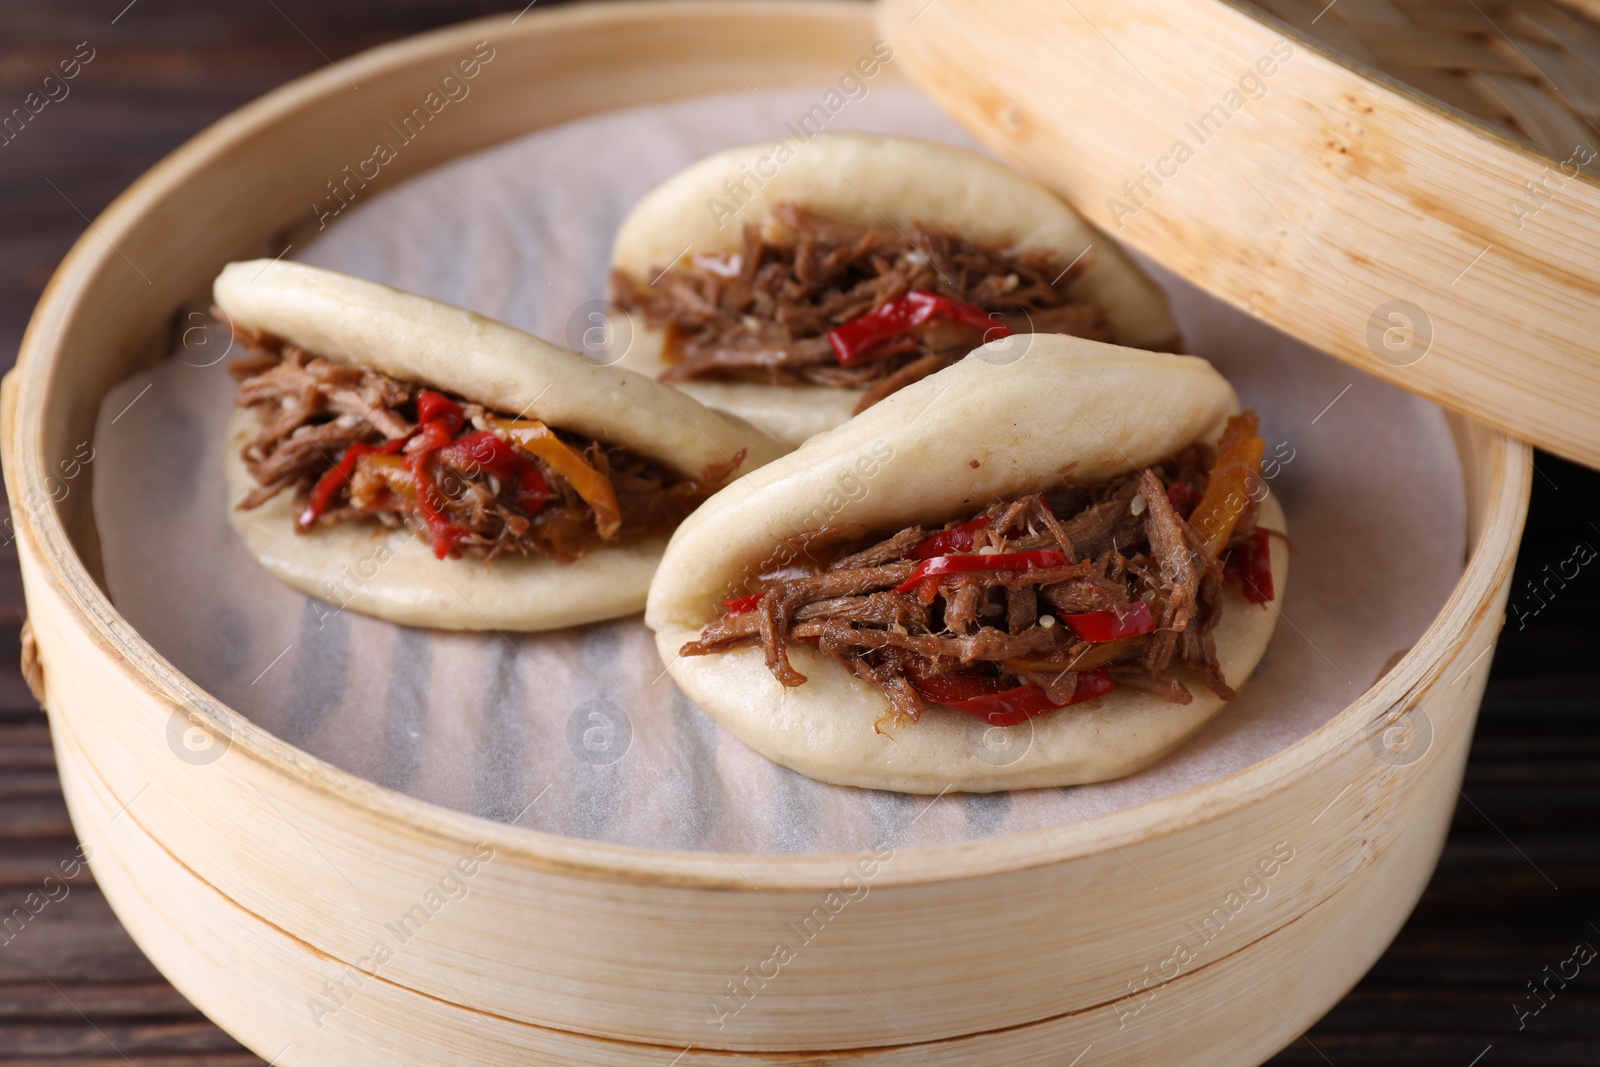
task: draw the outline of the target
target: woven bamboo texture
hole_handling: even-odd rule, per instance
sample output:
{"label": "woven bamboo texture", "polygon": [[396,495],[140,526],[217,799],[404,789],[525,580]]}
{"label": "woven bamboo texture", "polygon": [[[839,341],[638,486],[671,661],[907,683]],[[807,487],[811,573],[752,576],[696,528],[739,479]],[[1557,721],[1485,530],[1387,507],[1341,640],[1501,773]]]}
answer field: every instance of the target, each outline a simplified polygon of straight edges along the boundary
{"label": "woven bamboo texture", "polygon": [[[1251,0],[1254,6],[1281,19],[1358,66],[1374,69],[1487,123],[1562,161],[1570,157],[1577,145],[1600,145],[1600,27],[1593,19],[1600,15],[1600,2],[1585,0],[1563,5],[1544,0],[1475,3],[1471,0],[1286,0]],[[1580,162],[1591,173],[1598,173],[1595,162]]]}

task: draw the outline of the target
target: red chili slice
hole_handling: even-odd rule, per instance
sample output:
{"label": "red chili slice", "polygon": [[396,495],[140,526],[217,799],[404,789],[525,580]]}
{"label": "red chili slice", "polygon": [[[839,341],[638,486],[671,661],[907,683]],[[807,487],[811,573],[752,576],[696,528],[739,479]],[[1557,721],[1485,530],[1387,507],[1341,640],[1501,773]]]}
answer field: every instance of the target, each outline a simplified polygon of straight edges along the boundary
{"label": "red chili slice", "polygon": [[1186,482],[1178,481],[1168,486],[1167,495],[1169,502],[1175,511],[1186,520],[1202,500],[1202,495],[1193,486]]}
{"label": "red chili slice", "polygon": [[[432,535],[432,548],[437,559],[445,559],[470,532],[466,528],[451,522],[443,510],[444,500],[427,469],[426,462],[432,453],[448,444],[453,433],[446,413],[445,417],[422,422],[408,449],[406,461],[416,483],[418,507]],[[444,403],[449,404],[447,399],[440,396]]]}
{"label": "red chili slice", "polygon": [[445,559],[469,533],[466,528],[450,521],[442,508],[443,497],[425,470],[422,457],[411,457],[409,461],[417,487],[418,507],[431,532],[433,552],[438,559]]}
{"label": "red chili slice", "polygon": [[1224,561],[1224,579],[1240,582],[1245,597],[1250,603],[1262,604],[1274,601],[1275,595],[1271,563],[1270,544],[1271,532],[1258,526],[1249,537],[1230,546]]}
{"label": "red chili slice", "polygon": [[303,532],[314,525],[326,511],[341,487],[350,482],[357,462],[363,454],[393,454],[400,451],[408,439],[400,438],[375,446],[359,443],[349,446],[337,465],[325,472],[315,484],[306,507],[297,518],[297,524]]}
{"label": "red chili slice", "polygon": [[480,470],[512,484],[517,488],[517,503],[531,514],[554,496],[537,466],[514,446],[493,432],[485,431],[459,438],[439,450],[439,456],[459,468]]}
{"label": "red chili slice", "polygon": [[948,554],[972,551],[975,535],[978,530],[988,527],[991,521],[987,515],[932,535],[915,545],[908,555],[912,558],[922,560]]}
{"label": "red chili slice", "polygon": [[923,560],[913,570],[909,578],[895,589],[900,592],[911,592],[924,584],[925,580],[943,575],[988,570],[1030,570],[1070,565],[1071,560],[1060,550],[1041,549],[1023,552],[980,554],[942,555]]}
{"label": "red chili slice", "polygon": [[1008,726],[1015,725],[1058,708],[1043,688],[1032,682],[1011,689],[951,703],[945,705],[996,726]]}
{"label": "red chili slice", "polygon": [[496,476],[517,488],[517,504],[532,514],[555,495],[535,463],[513,445],[493,432],[481,432],[451,440],[466,424],[462,407],[438,391],[423,389],[417,395],[418,426],[411,436],[375,446],[357,443],[347,449],[337,465],[319,477],[297,522],[302,530],[309,528],[323,515],[343,484],[348,484],[361,456],[374,453],[395,454],[406,448],[405,462],[415,482],[418,507],[432,534],[434,555],[443,560],[471,531],[450,521],[444,510],[445,499],[426,468],[426,461],[436,453],[442,453],[454,466],[470,471],[480,471]]}
{"label": "red chili slice", "polygon": [[1080,640],[1091,643],[1101,643],[1149,633],[1156,629],[1148,603],[1142,600],[1134,600],[1122,614],[1112,611],[1101,611],[1063,615],[1062,619]]}
{"label": "red chili slice", "polygon": [[1115,683],[1108,668],[1100,667],[1078,673],[1073,698],[1069,703],[1076,704],[1107,695],[1115,690]]}
{"label": "red chili slice", "polygon": [[416,402],[419,424],[443,420],[452,436],[461,429],[465,421],[464,413],[460,406],[439,392],[425,389],[419,392]]}
{"label": "red chili slice", "polygon": [[885,342],[925,325],[938,316],[968,325],[997,337],[1009,336],[1012,331],[976,305],[923,290],[911,290],[900,297],[879,306],[829,331],[827,337],[840,365],[849,366],[870,361],[886,354],[873,351]]}
{"label": "red chili slice", "polygon": [[724,600],[724,607],[727,615],[731,617],[741,615],[756,609],[765,595],[764,593],[757,593],[739,597]]}
{"label": "red chili slice", "polygon": [[990,696],[1000,691],[997,678],[962,670],[938,671],[932,670],[929,661],[906,653],[902,664],[904,672],[915,689],[926,699],[953,707],[962,701]]}
{"label": "red chili slice", "polygon": [[940,675],[925,675],[912,681],[913,686],[926,699],[952,708],[996,726],[1012,726],[1057,709],[1108,694],[1116,688],[1108,669],[1101,667],[1077,673],[1072,699],[1065,704],[1056,704],[1042,687],[1030,682],[1007,690],[997,690],[985,679],[963,672]]}
{"label": "red chili slice", "polygon": [[[984,515],[954,527],[940,531],[924,539],[911,549],[908,555],[915,559],[928,559],[936,556],[972,551],[976,532],[991,525],[991,517]],[[1014,526],[1005,532],[1008,537],[1018,535],[1018,528]],[[1043,500],[1045,508],[1054,514],[1054,509],[1047,500]]]}

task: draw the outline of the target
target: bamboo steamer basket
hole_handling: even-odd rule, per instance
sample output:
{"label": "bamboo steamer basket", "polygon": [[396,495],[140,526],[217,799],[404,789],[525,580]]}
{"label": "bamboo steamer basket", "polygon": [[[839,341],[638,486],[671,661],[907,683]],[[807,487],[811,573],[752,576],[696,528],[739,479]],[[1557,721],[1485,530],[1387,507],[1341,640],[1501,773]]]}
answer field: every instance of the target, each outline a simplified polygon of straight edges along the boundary
{"label": "bamboo steamer basket", "polygon": [[1594,0],[1335,0],[1076,0],[1067,11],[1045,0],[992,5],[981,0],[886,0],[882,25],[917,82],[990,148],[1069,198],[1095,222],[1225,300],[1362,369],[1588,466],[1600,466],[1600,436],[1593,430],[1600,383],[1592,348],[1600,323],[1600,170],[1600,29],[1579,12],[1600,13]]}
{"label": "bamboo steamer basket", "polygon": [[[1289,1042],[1337,1000],[1382,952],[1418,899],[1442,848],[1502,613],[1529,493],[1530,449],[1479,422],[1449,417],[1465,472],[1469,555],[1459,586],[1416,646],[1330,723],[1266,761],[1206,786],[1087,822],[961,845],[894,852],[861,876],[863,857],[666,853],[563,838],[468,816],[388,791],[312,758],[208,698],[122,620],[103,588],[91,505],[87,469],[65,483],[62,472],[111,384],[168,349],[175,310],[204,290],[224,261],[282,249],[280,234],[302,227],[354,145],[422,96],[447,65],[487,38],[499,55],[474,86],[483,97],[385,167],[379,185],[514,135],[602,110],[700,93],[833,82],[875,39],[873,10],[849,3],[586,5],[474,23],[382,47],[286,86],[207,129],[121,195],[70,252],[43,297],[0,398],[0,430],[37,662],[68,805],[106,896],[139,945],[185,996],[262,1057],[278,1065],[371,1064],[1067,1064],[1092,1045],[1094,1063],[1253,1064]],[[371,959],[372,945],[457,870],[470,891],[417,921],[389,959]],[[742,982],[747,1004],[719,1029],[708,1006]],[[1242,884],[1267,865],[1269,893],[1234,909]],[[767,962],[780,939],[799,946],[775,974]],[[821,913],[829,921],[806,943],[794,927]],[[1192,959],[1171,963],[1178,941],[1201,945]]]}

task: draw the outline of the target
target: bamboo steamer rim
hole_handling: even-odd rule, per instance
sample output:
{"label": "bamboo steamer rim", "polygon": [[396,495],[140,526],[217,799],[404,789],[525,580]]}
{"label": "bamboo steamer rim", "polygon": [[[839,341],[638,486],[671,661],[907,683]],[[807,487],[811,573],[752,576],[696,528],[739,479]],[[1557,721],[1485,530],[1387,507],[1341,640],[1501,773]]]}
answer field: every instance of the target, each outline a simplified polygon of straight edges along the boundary
{"label": "bamboo steamer rim", "polygon": [[[30,321],[0,402],[7,490],[14,502],[41,491],[51,468],[45,420],[64,358],[59,341],[73,317],[85,314],[103,270],[124,268],[118,250],[152,207],[174,196],[249,136],[310,118],[320,105],[353,93],[347,78],[370,88],[419,64],[452,54],[489,33],[510,51],[517,43],[623,23],[646,29],[687,18],[703,35],[727,20],[767,22],[778,35],[790,25],[824,23],[839,34],[870,41],[874,15],[868,6],[843,0],[780,0],[755,6],[726,0],[677,0],[672,5],[626,0],[476,20],[380,46],[290,82],[224,117],[175,150],[116,198],[77,241],[54,273]],[[150,646],[118,612],[75,549],[55,503],[16,512],[17,535],[40,578],[60,590],[74,620],[136,686],[159,696],[170,708],[197,706],[212,731],[231,740],[227,758],[248,759],[314,793],[446,847],[487,841],[503,861],[558,873],[613,882],[758,891],[831,888],[854,854],[742,854],[660,851],[565,837],[476,817],[395,792],[333,766],[268,733],[237,712],[214,716],[207,704],[224,708]],[[1384,725],[1386,706],[1408,707],[1464,653],[1451,644],[1487,611],[1495,589],[1508,580],[1531,486],[1531,452],[1524,444],[1452,418],[1463,455],[1472,449],[1484,471],[1483,524],[1473,535],[1465,572],[1441,612],[1409,652],[1377,683],[1316,731],[1256,764],[1200,786],[1093,819],[965,843],[901,850],[876,878],[882,885],[957,880],[1053,864],[1166,834],[1220,816],[1283,788],[1333,753],[1361,744]]]}

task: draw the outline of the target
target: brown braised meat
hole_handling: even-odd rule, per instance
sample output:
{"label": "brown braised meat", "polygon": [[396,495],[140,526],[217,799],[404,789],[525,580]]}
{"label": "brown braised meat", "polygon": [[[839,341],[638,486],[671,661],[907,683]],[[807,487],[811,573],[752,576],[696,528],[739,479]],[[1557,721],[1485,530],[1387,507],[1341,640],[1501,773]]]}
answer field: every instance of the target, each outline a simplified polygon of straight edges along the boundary
{"label": "brown braised meat", "polygon": [[464,399],[445,395],[362,367],[331,362],[269,335],[235,330],[250,354],[229,366],[238,381],[236,405],[254,410],[262,429],[242,449],[242,459],[257,485],[238,506],[253,509],[287,490],[295,495],[298,531],[363,518],[410,529],[431,543],[437,556],[476,555],[490,560],[507,551],[571,561],[599,545],[624,543],[671,531],[716,488],[717,471],[697,481],[630,450],[550,428],[534,420],[506,416]]}
{"label": "brown braised meat", "polygon": [[[1098,306],[1073,301],[1065,291],[1084,265],[1057,263],[1049,255],[980,244],[914,224],[912,233],[867,228],[830,220],[793,203],[773,207],[777,227],[745,226],[740,251],[691,256],[681,263],[658,266],[649,285],[618,270],[612,277],[613,299],[620,308],[641,313],[649,325],[667,331],[665,380],[712,379],[869,388],[863,407],[956,361],[983,340],[988,322],[1015,332],[1063,333],[1111,341],[1106,315]],[[924,326],[889,337],[845,366],[830,342],[828,332],[916,291],[956,300],[977,308],[978,325],[937,317]]]}
{"label": "brown braised meat", "polygon": [[[897,726],[917,720],[926,701],[952,706],[998,725],[1010,725],[1065,705],[1101,696],[1121,683],[1184,704],[1193,699],[1182,673],[1228,700],[1234,696],[1218,665],[1213,633],[1222,613],[1222,582],[1240,580],[1247,598],[1260,604],[1273,599],[1265,531],[1257,530],[1260,440],[1254,412],[1231,419],[1219,453],[1200,443],[1153,467],[1094,486],[1068,486],[993,504],[981,512],[932,533],[915,526],[865,543],[836,545],[830,553],[813,543],[790,555],[807,566],[753,579],[746,594],[727,600],[725,614],[680,650],[683,655],[706,655],[749,644],[763,648],[767,666],[786,687],[806,682],[788,659],[792,644],[809,644],[885,690]],[[1222,551],[1213,553],[1194,523],[1221,533]]]}

